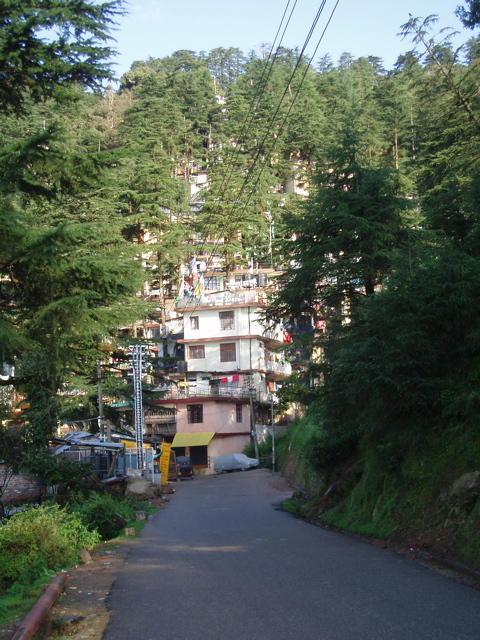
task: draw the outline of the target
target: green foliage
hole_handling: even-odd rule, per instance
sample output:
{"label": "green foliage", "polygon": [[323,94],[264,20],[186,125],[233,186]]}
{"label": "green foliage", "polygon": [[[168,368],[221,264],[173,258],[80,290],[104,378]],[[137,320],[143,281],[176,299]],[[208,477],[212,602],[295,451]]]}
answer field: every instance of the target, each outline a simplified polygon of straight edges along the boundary
{"label": "green foliage", "polygon": [[339,461],[347,458],[356,451],[357,441],[354,434],[348,432],[338,433],[330,433],[325,431],[320,428],[318,428],[311,433],[309,438],[305,444],[305,455],[312,466],[320,471],[327,469]]}
{"label": "green foliage", "polygon": [[[340,452],[338,456],[327,459],[321,473],[329,481],[319,487],[304,484],[299,473],[294,476],[296,481],[306,489],[306,495],[299,495],[285,506],[289,512],[341,529],[369,536],[391,540],[440,556],[445,554],[478,568],[480,529],[479,492],[474,490],[457,495],[452,493],[453,484],[465,473],[478,470],[480,466],[480,440],[476,424],[455,423],[432,426],[426,417],[423,426],[413,437],[406,422],[406,431],[401,433],[393,429],[368,442],[362,439],[360,449],[347,456]],[[309,430],[300,421],[288,430],[287,448],[294,452]],[[282,457],[283,471],[292,476],[292,469],[286,465],[287,458]]]}
{"label": "green foliage", "polygon": [[47,578],[45,575],[31,582],[24,586],[18,582],[1,594],[0,601],[0,627],[18,616],[24,616],[29,612],[42,594],[48,585],[45,581],[50,579],[50,572]]}
{"label": "green foliage", "polygon": [[[272,468],[272,437],[269,433],[264,440],[258,442],[258,451],[260,463],[260,467],[265,468]],[[247,444],[243,450],[243,453],[249,457],[255,458],[256,454],[253,439]],[[279,435],[277,434],[275,438],[275,445],[276,449],[281,448],[282,444],[283,435]]]}
{"label": "green foliage", "polygon": [[132,519],[134,515],[132,503],[125,499],[121,498],[117,499],[108,494],[101,494],[93,491],[87,498],[81,498],[72,502],[69,508],[77,517],[80,517],[85,526],[92,530],[96,530],[103,540],[107,540],[117,536],[119,529],[118,522],[120,517],[128,521]]}
{"label": "green foliage", "polygon": [[[330,366],[325,375],[325,384],[319,391],[325,405],[325,428],[329,431],[359,432],[374,437],[386,430],[396,430],[401,422],[400,433],[414,434],[420,419],[423,429],[428,419],[432,426],[439,423],[456,408],[469,406],[470,419],[475,419],[477,408],[466,380],[476,379],[479,363],[478,325],[480,314],[477,292],[479,284],[477,260],[444,246],[441,255],[427,253],[419,255],[402,268],[401,264],[385,289],[365,302],[362,308],[362,320],[325,345],[325,352]],[[454,390],[460,400],[452,406]]]}
{"label": "green foliage", "polygon": [[472,28],[472,29],[480,23],[480,4],[478,0],[465,0],[464,4],[466,4],[468,9],[459,5],[456,10],[456,14],[461,20],[465,27]]}
{"label": "green foliage", "polygon": [[[143,283],[141,262],[134,259],[137,252],[123,235],[125,226],[104,194],[108,184],[107,176],[116,160],[111,154],[99,154],[91,142],[92,130],[71,125],[79,110],[81,120],[88,121],[85,112],[93,106],[94,98],[86,94],[85,88],[98,88],[103,79],[111,77],[106,61],[111,51],[106,44],[113,17],[121,12],[121,1],[93,4],[80,0],[61,2],[55,0],[41,3],[14,2],[0,8],[0,72],[3,95],[0,123],[3,145],[0,151],[0,224],[5,231],[0,240],[0,361],[15,365],[15,374],[9,382],[19,391],[29,408],[23,415],[24,467],[28,458],[36,465],[35,454],[47,445],[57,425],[59,413],[58,392],[69,378],[88,375],[101,355],[101,339],[114,336],[120,325],[126,325],[146,314],[146,305],[135,297]],[[13,452],[7,452],[5,457],[14,458]]]}
{"label": "green foliage", "polygon": [[22,463],[22,467],[28,469],[30,473],[38,474],[45,484],[50,485],[56,485],[60,493],[67,493],[88,494],[91,490],[91,484],[92,468],[89,463],[74,461],[62,456],[54,456],[47,450],[32,449],[25,452]]}
{"label": "green foliage", "polygon": [[299,500],[294,497],[293,498],[286,500],[282,502],[282,509],[287,512],[297,517],[304,517],[305,513],[303,506]]}
{"label": "green foliage", "polygon": [[117,0],[100,4],[95,4],[81,0],[51,0],[41,3],[40,11],[37,2],[14,0],[7,2],[3,1],[0,6],[0,75],[1,79],[0,102],[4,110],[22,111],[29,96],[38,101],[61,92],[61,86],[79,83],[98,90],[101,81],[112,77],[107,61],[112,51],[106,44],[109,39],[109,29],[113,23],[113,18],[121,13],[122,2]]}
{"label": "green foliage", "polygon": [[77,559],[78,552],[82,549],[90,549],[100,541],[98,534],[87,529],[78,516],[55,505],[51,506],[41,506],[36,509],[31,508],[16,514],[0,527],[0,546],[1,586],[4,590],[16,582],[27,584],[49,571],[55,571],[66,568]]}

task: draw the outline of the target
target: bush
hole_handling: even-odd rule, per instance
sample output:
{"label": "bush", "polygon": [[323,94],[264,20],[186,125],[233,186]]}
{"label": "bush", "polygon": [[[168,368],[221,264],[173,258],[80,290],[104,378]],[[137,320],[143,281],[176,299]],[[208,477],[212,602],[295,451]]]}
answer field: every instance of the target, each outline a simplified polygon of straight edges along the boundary
{"label": "bush", "polygon": [[[258,442],[258,450],[260,461],[260,466],[263,467],[271,468],[272,464],[272,437],[269,433],[265,440]],[[249,457],[253,458],[257,457],[256,456],[255,448],[253,438],[244,448],[242,452]]]}
{"label": "bush", "polygon": [[305,444],[303,453],[316,470],[323,471],[343,460],[349,456],[355,451],[357,444],[356,439],[349,434],[341,433],[329,433],[320,428],[314,430]]}
{"label": "bush", "polygon": [[134,510],[132,504],[126,499],[117,499],[110,495],[91,492],[88,498],[80,500],[71,504],[69,509],[79,517],[85,526],[92,530],[96,530],[103,540],[107,540],[116,536],[121,526],[119,526],[120,519],[131,520],[134,518]]}
{"label": "bush", "polygon": [[90,549],[100,541],[99,535],[86,529],[79,516],[55,505],[28,509],[15,515],[0,528],[0,584],[2,588],[7,588],[16,582],[27,584],[50,571],[57,571],[67,567],[77,560],[79,550],[85,548]]}

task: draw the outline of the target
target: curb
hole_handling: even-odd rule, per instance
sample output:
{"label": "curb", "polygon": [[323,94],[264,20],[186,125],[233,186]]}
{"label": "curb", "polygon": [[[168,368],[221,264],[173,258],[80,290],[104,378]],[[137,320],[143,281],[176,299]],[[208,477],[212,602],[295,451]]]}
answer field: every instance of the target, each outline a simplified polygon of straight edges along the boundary
{"label": "curb", "polygon": [[31,638],[37,630],[51,608],[66,582],[68,577],[67,572],[61,572],[55,576],[40,598],[23,620],[19,628],[14,635],[11,640],[27,640]]}

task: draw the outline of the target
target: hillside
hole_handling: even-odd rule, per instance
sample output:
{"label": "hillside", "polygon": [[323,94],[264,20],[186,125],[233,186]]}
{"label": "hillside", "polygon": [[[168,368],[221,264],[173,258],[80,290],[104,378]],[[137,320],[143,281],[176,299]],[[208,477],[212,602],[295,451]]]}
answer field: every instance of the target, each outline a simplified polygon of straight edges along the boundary
{"label": "hillside", "polygon": [[291,511],[323,526],[332,527],[368,537],[409,550],[413,556],[425,559],[438,558],[452,561],[480,571],[480,443],[477,429],[465,430],[451,429],[412,441],[392,443],[390,449],[376,447],[362,453],[356,452],[324,468],[314,467],[308,443],[311,436],[309,427],[301,423],[290,427],[281,444],[281,463],[285,474],[301,489],[287,507]]}

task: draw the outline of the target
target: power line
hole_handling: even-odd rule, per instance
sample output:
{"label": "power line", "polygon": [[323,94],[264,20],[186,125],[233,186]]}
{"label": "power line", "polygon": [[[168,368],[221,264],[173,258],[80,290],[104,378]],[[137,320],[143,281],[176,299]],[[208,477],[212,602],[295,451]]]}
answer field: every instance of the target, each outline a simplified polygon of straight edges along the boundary
{"label": "power line", "polygon": [[[326,0],[323,0],[313,21],[293,71],[288,81],[283,94],[271,119],[266,132],[254,158],[253,162],[249,169],[238,194],[237,203],[244,192],[250,178],[260,157],[265,151],[265,143],[272,129],[279,111],[288,92],[295,75],[304,55],[306,49],[315,29],[326,4]],[[337,2],[315,49],[315,54],[337,7],[339,0]],[[238,206],[234,205],[233,210],[227,217],[224,227],[224,231],[232,220]],[[307,66],[294,99],[297,97],[302,85],[309,67],[312,57]],[[292,109],[295,100],[293,100],[286,117],[281,124],[280,131],[284,125]],[[272,146],[269,151],[272,152],[278,139],[276,137]],[[262,173],[261,171],[255,183],[254,188],[258,183]],[[220,236],[215,246],[216,249],[220,241]],[[250,200],[242,207],[245,209]],[[250,193],[250,199],[253,192],[253,189]]]}
{"label": "power line", "polygon": [[[288,81],[283,94],[268,125],[267,130],[259,146],[253,161],[245,177],[233,207],[232,212],[228,215],[223,228],[223,232],[226,232],[227,226],[231,223],[238,208],[237,203],[244,192],[262,153],[264,155],[266,148],[266,141],[270,134],[280,109],[287,94],[289,93],[291,84],[303,58],[307,47],[325,7],[327,0],[323,0],[312,23],[297,61]],[[279,135],[284,127],[298,96],[312,61],[318,49],[329,26],[340,0],[337,0],[319,39],[312,55],[305,66],[305,70],[290,106],[279,128]],[[263,172],[262,168],[259,174],[249,193],[248,198],[243,207],[243,211],[247,207]],[[222,235],[221,230],[207,261],[207,267],[211,261],[213,253],[218,248]],[[273,139],[273,143],[267,151],[270,153],[274,150],[279,136]],[[198,303],[189,311],[193,314],[198,307]],[[231,176],[233,172],[233,165],[229,175]],[[289,21],[293,12],[293,8],[289,19]]]}
{"label": "power line", "polygon": [[[220,186],[220,198],[225,195],[230,180],[233,174],[236,159],[239,155],[244,134],[253,120],[253,114],[255,109],[261,104],[263,95],[268,82],[273,71],[274,66],[279,50],[297,4],[297,0],[295,0],[277,48],[275,49],[275,45],[291,1],[292,0],[288,0],[273,43],[268,56],[265,66],[263,67],[262,74],[242,125],[234,155],[231,161],[230,172],[224,176]],[[205,236],[208,237],[208,224],[205,230]],[[205,240],[200,246],[200,251],[206,243]],[[271,63],[272,53],[275,50]],[[208,262],[211,262],[209,257]]]}

